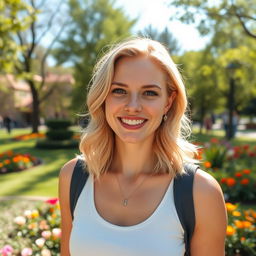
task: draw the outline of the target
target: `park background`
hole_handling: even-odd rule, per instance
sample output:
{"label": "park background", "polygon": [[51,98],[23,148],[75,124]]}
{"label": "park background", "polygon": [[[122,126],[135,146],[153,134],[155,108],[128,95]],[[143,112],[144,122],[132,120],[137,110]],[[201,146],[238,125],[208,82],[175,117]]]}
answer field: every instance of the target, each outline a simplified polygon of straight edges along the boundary
{"label": "park background", "polygon": [[183,0],[149,1],[73,0],[60,1],[54,0],[0,0],[0,105],[0,255],[59,255],[60,223],[58,196],[58,176],[60,168],[69,160],[79,153],[78,146],[80,134],[87,121],[83,116],[86,111],[86,92],[96,60],[106,51],[109,45],[131,36],[146,36],[160,41],[166,46],[182,74],[185,83],[190,104],[188,113],[193,121],[193,133],[189,139],[201,147],[198,157],[201,161],[202,168],[212,174],[221,185],[227,204],[229,223],[227,230],[226,255],[235,256],[256,255],[256,83],[256,0],[221,0],[217,1]]}

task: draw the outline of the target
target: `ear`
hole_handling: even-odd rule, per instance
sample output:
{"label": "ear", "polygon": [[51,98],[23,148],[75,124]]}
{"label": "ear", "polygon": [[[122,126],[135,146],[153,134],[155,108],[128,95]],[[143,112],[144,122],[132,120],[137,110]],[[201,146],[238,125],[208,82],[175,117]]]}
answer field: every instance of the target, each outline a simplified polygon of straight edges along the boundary
{"label": "ear", "polygon": [[165,114],[168,112],[171,107],[173,102],[175,99],[177,95],[176,91],[173,91],[169,97],[168,97],[166,106],[165,107]]}

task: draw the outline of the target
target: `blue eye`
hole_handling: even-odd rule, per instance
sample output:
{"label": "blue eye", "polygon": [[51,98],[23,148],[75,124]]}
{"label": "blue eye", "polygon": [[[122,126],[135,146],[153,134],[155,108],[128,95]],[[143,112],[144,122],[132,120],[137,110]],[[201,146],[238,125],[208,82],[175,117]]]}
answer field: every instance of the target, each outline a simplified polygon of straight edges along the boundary
{"label": "blue eye", "polygon": [[158,96],[158,93],[154,91],[146,91],[143,93],[147,96]]}
{"label": "blue eye", "polygon": [[117,94],[126,94],[126,91],[124,89],[120,88],[116,88],[112,90],[112,93]]}

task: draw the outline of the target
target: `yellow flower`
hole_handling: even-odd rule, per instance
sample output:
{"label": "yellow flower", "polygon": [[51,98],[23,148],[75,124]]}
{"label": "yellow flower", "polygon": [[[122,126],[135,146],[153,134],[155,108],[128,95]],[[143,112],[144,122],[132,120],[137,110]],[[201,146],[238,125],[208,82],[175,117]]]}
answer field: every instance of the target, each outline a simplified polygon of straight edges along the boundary
{"label": "yellow flower", "polygon": [[231,235],[235,234],[236,231],[232,226],[228,225],[226,231],[226,235],[229,236],[233,236]]}
{"label": "yellow flower", "polygon": [[238,211],[233,211],[232,214],[233,216],[237,217],[241,216],[241,213]]}
{"label": "yellow flower", "polygon": [[37,218],[39,215],[39,214],[38,210],[33,210],[31,214],[32,219],[33,218]]}
{"label": "yellow flower", "polygon": [[233,212],[237,207],[238,206],[230,203],[226,203],[226,208],[228,212]]}

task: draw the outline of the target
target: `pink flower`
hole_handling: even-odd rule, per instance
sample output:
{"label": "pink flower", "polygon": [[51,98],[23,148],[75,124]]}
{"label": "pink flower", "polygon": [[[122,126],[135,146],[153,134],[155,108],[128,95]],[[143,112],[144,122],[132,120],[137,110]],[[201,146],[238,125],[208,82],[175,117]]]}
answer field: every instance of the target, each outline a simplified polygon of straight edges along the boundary
{"label": "pink flower", "polygon": [[51,198],[53,199],[49,199],[45,202],[50,204],[53,205],[54,205],[59,201],[58,198]]}
{"label": "pink flower", "polygon": [[21,252],[21,256],[28,256],[32,255],[32,251],[33,252],[31,248],[24,248]]}
{"label": "pink flower", "polygon": [[13,249],[10,245],[6,245],[1,249],[0,250],[0,254],[3,256],[8,256],[12,255]]}
{"label": "pink flower", "polygon": [[48,239],[51,237],[51,231],[47,230],[46,230],[41,233],[41,234],[43,238]]}

